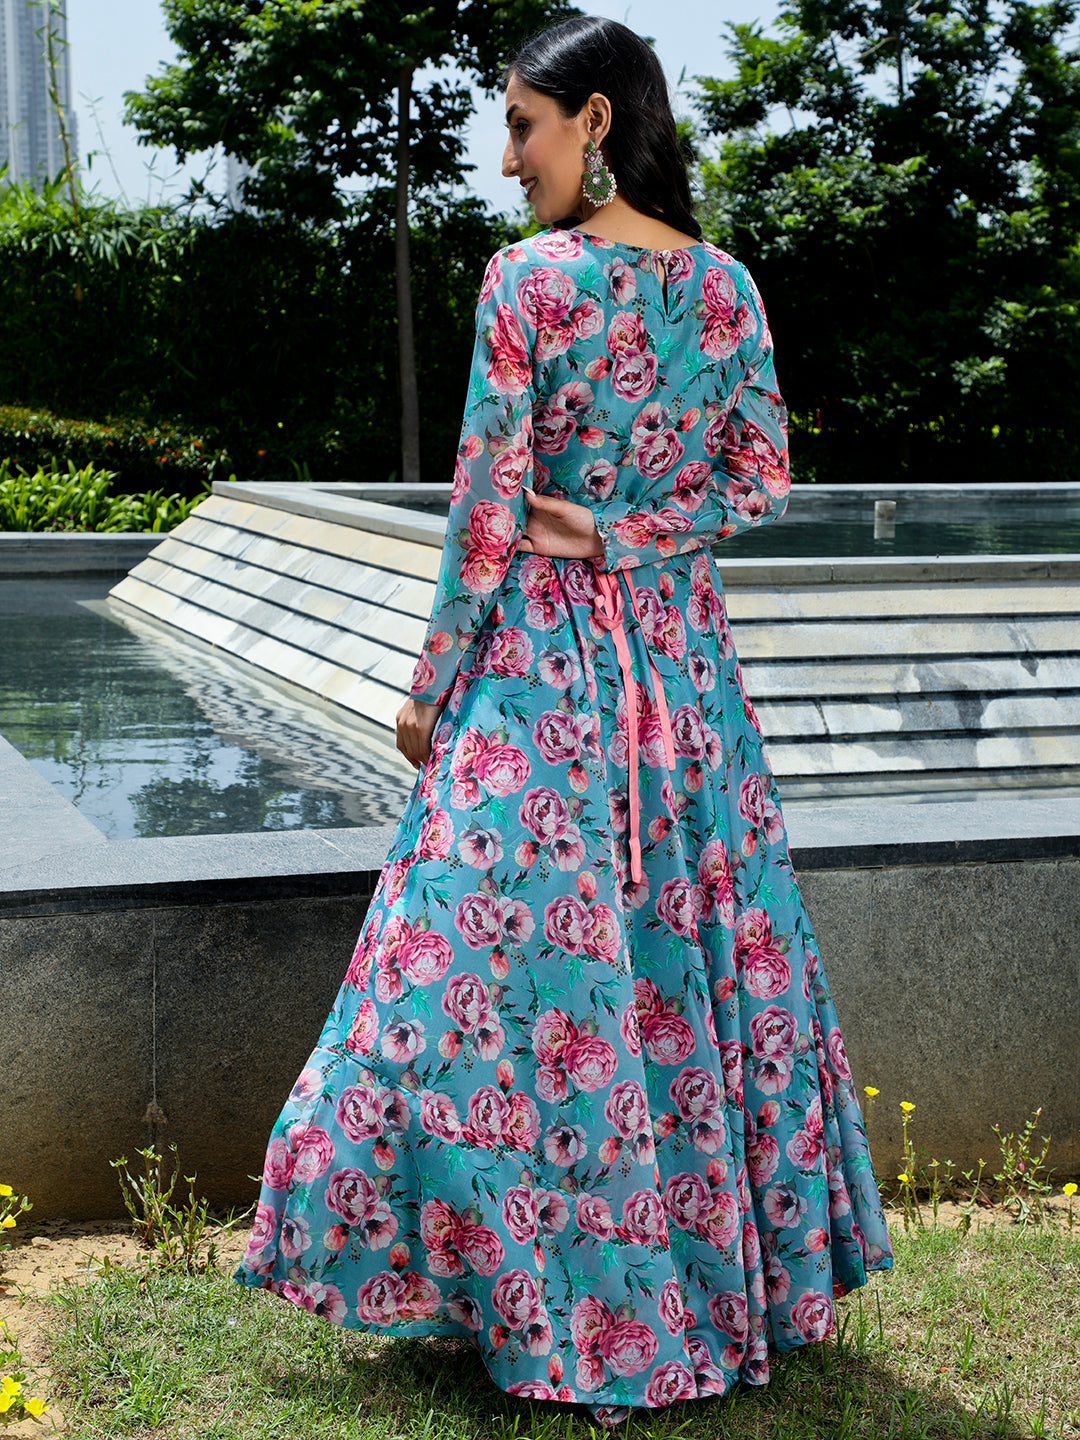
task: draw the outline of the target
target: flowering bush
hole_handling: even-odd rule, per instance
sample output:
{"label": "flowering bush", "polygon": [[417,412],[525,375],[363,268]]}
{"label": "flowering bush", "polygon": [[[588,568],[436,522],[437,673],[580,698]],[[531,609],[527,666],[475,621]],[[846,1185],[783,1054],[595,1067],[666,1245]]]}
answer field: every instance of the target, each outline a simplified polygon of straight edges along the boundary
{"label": "flowering bush", "polygon": [[127,495],[169,484],[190,498],[200,492],[215,478],[229,478],[231,462],[226,451],[205,438],[170,423],[118,418],[97,422],[62,418],[46,410],[0,405],[0,461],[9,460],[49,470],[62,469],[65,463],[112,471],[117,490]]}
{"label": "flowering bush", "polygon": [[[0,1427],[27,1418],[38,1419],[46,1409],[44,1401],[37,1397],[27,1396],[24,1391],[26,1375],[21,1356],[6,1326],[0,1326]],[[16,1195],[11,1186],[4,1184],[0,1186],[0,1253],[9,1248],[4,1234],[16,1226],[18,1217],[33,1207],[25,1195]]]}

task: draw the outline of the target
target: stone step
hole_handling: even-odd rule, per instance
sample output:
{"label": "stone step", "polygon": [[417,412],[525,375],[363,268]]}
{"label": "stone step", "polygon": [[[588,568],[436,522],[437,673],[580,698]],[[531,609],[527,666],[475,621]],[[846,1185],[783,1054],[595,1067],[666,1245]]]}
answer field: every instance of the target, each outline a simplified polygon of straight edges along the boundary
{"label": "stone step", "polygon": [[856,618],[845,621],[805,621],[780,625],[769,622],[742,625],[736,635],[738,651],[745,660],[778,658],[823,660],[850,657],[903,660],[913,657],[943,656],[1080,654],[1080,623],[1074,618],[1044,618],[1035,616],[1013,621],[973,618],[962,620],[895,620],[885,625]]}
{"label": "stone step", "polygon": [[363,599],[427,622],[434,597],[435,583],[341,558],[228,527],[210,526],[198,539],[193,532],[174,531],[153,553],[154,558],[203,574],[220,559],[289,580],[310,582],[324,589]]}
{"label": "stone step", "polygon": [[735,627],[757,621],[793,621],[852,618],[854,606],[860,619],[952,617],[963,615],[1012,619],[1037,614],[1055,614],[1068,617],[1080,614],[1080,585],[1071,580],[1045,580],[1037,586],[989,582],[944,584],[860,585],[854,598],[850,586],[794,586],[784,589],[751,587],[730,589],[726,593],[727,610]]}
{"label": "stone step", "polygon": [[404,660],[408,674],[394,675],[394,682],[361,674],[357,668],[330,660],[275,636],[237,625],[231,617],[213,612],[130,575],[110,592],[113,597],[282,679],[393,730],[396,715],[409,682],[413,661]]}
{"label": "stone step", "polygon": [[776,773],[783,776],[804,775],[830,776],[889,773],[893,771],[972,770],[985,771],[1056,767],[1071,770],[1080,781],[1080,752],[1075,731],[1024,731],[1005,734],[922,737],[915,743],[905,736],[813,738],[792,742],[767,736],[767,753]]}
{"label": "stone step", "polygon": [[162,576],[170,573],[176,577],[174,592],[193,600],[199,584],[211,581],[234,592],[237,618],[243,618],[247,604],[265,601],[360,635],[385,635],[393,638],[393,647],[407,651],[415,658],[422,646],[427,620],[382,605],[359,591],[365,598],[353,599],[348,592],[306,582],[223,556],[214,556],[200,564],[204,552],[174,541],[169,547],[163,546],[137,568],[138,577],[152,584],[163,584]]}
{"label": "stone step", "polygon": [[1024,691],[1063,691],[1080,688],[1080,656],[1044,656],[1036,655],[937,659],[931,654],[912,659],[867,659],[859,655],[846,661],[805,659],[800,661],[768,658],[745,661],[743,667],[748,693],[755,699],[806,697],[813,699],[846,696]]}
{"label": "stone step", "polygon": [[[265,635],[395,688],[407,689],[415,662],[415,651],[392,648],[386,636],[363,636],[279,606],[245,597],[244,607],[238,607],[236,593],[210,580],[202,580],[162,565],[151,579],[148,571],[157,563],[150,560],[141,565],[139,580],[203,610],[208,616],[224,619],[235,628],[224,648],[249,660],[246,649]],[[127,599],[122,582],[115,592],[122,599]]]}
{"label": "stone step", "polygon": [[768,701],[758,702],[757,710],[763,729],[776,742],[798,738],[873,736],[884,734],[918,735],[1051,729],[1069,730],[1080,736],[1080,691],[1061,694],[930,694],[885,698],[875,703],[852,701],[822,700],[797,703]]}
{"label": "stone step", "polygon": [[210,523],[284,541],[313,551],[369,564],[400,573],[434,581],[438,575],[440,551],[435,547],[349,526],[339,525],[282,510],[211,496],[197,507],[192,516],[172,533],[186,539],[185,527],[194,522],[200,526]]}

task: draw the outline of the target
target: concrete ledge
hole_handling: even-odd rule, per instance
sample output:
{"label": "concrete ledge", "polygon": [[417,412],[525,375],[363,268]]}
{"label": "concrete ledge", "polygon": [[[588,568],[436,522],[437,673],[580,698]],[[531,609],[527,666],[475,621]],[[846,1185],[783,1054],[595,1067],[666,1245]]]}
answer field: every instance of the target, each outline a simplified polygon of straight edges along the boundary
{"label": "concrete ledge", "polygon": [[0,532],[0,576],[30,575],[48,575],[53,576],[96,573],[122,575],[149,555],[166,537],[160,533],[108,533],[64,532],[53,534],[26,532]]}

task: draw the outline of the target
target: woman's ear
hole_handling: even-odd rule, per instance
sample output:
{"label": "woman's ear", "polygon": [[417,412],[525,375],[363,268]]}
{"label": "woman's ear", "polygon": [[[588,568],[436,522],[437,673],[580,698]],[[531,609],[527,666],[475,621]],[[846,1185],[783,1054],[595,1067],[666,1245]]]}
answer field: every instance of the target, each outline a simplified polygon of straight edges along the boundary
{"label": "woman's ear", "polygon": [[584,107],[584,117],[589,138],[599,147],[610,129],[612,116],[611,104],[606,96],[598,92],[590,96]]}

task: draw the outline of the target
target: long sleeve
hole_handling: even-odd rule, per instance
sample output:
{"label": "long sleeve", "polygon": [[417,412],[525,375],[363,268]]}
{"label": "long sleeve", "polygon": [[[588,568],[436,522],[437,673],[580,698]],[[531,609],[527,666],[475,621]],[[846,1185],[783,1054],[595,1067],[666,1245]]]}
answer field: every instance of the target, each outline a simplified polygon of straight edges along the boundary
{"label": "long sleeve", "polygon": [[[771,337],[760,296],[744,267],[731,263],[708,269],[696,309],[702,362],[716,361],[716,398],[676,414],[660,400],[646,405],[632,422],[621,464],[634,469],[596,518],[607,570],[624,569],[659,562],[779,517],[786,507],[789,484],[786,410],[776,384]],[[712,457],[681,463],[686,451]]]}
{"label": "long sleeve", "polygon": [[500,252],[488,263],[477,309],[476,336],[465,415],[455,468],[450,510],[432,614],[423,647],[412,676],[412,697],[440,705],[447,700],[460,664],[486,619],[524,529],[525,509],[523,487],[531,485],[533,460],[532,413],[534,394],[532,359],[520,321],[505,254]]}

